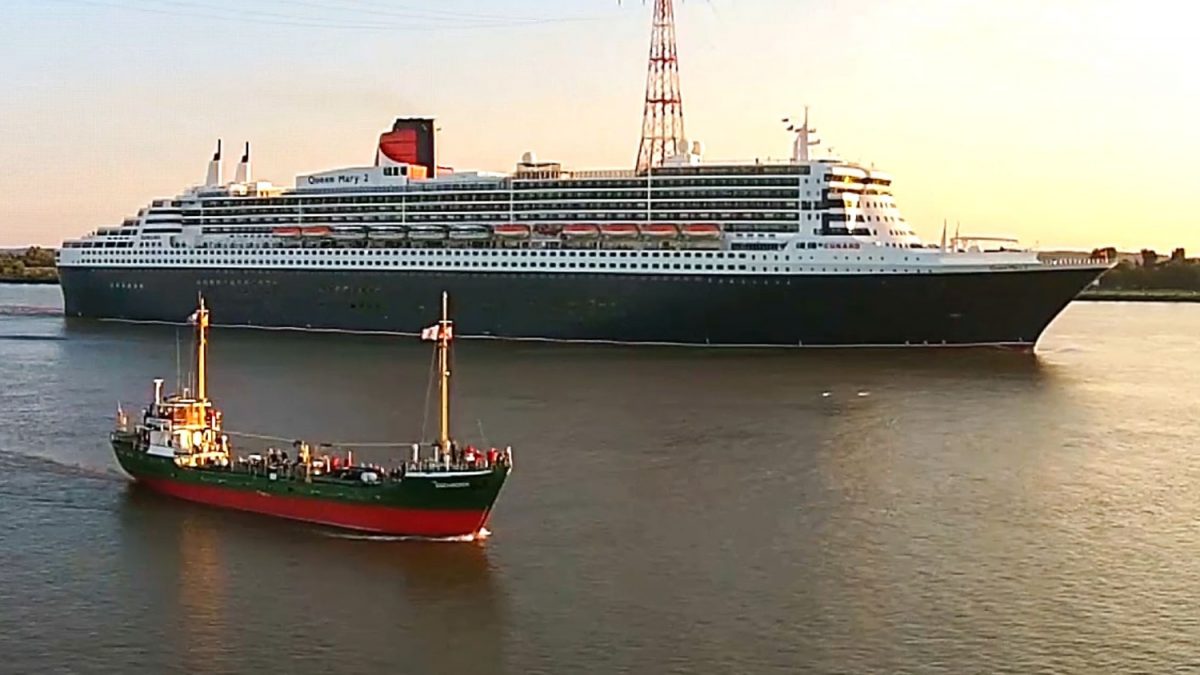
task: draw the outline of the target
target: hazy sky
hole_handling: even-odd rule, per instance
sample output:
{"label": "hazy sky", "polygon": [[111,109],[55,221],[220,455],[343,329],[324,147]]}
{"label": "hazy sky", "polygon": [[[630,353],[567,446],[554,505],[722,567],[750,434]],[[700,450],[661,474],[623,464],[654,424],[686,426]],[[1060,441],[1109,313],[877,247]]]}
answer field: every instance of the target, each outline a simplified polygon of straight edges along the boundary
{"label": "hazy sky", "polygon": [[[152,198],[171,196],[200,180],[217,136],[232,150],[248,139],[253,143],[257,176],[290,185],[295,173],[370,163],[377,136],[399,115],[434,114],[441,120],[440,159],[457,168],[508,170],[525,149],[579,168],[631,167],[640,131],[650,7],[631,0],[318,0],[0,0],[0,161],[0,245],[52,244],[130,215]],[[1120,0],[690,0],[676,4],[687,136],[704,142],[710,159],[785,157],[791,146],[778,120],[810,104],[821,137],[844,157],[872,163],[893,173],[901,210],[927,240],[939,238],[942,220],[961,221],[964,234],[1011,234],[1043,247],[1186,247],[1200,254],[1196,158],[1200,153],[1200,43],[1193,37],[1199,11],[1187,3]]]}

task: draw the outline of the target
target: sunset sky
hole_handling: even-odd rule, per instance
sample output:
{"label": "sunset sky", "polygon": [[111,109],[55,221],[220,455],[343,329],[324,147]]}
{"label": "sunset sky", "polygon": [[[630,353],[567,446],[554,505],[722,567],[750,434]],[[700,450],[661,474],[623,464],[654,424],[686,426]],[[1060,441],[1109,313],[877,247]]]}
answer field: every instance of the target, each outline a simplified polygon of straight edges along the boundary
{"label": "sunset sky", "polygon": [[[170,196],[200,181],[217,136],[231,148],[253,142],[256,176],[290,185],[296,173],[370,163],[377,136],[398,116],[434,114],[440,121],[440,160],[459,169],[509,170],[524,150],[583,169],[631,167],[639,133],[651,7],[636,0],[396,0],[2,0],[5,20],[0,25],[0,161],[0,246],[51,245],[130,215],[152,198]],[[1200,50],[1188,4],[1123,0],[858,0],[689,0],[676,3],[687,136],[704,142],[709,159],[787,157],[791,143],[779,120],[809,105],[823,140],[845,158],[874,164],[893,173],[901,210],[925,239],[938,240],[943,218],[972,234],[1010,234],[1043,248],[1115,245],[1124,249],[1185,247],[1200,254],[1196,159],[1200,152]]]}

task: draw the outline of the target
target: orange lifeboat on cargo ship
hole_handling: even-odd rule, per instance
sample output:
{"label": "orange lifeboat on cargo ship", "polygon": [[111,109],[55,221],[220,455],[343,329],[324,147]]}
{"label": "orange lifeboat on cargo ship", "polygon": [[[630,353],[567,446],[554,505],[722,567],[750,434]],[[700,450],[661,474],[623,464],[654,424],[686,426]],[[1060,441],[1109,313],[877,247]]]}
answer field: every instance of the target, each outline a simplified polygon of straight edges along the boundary
{"label": "orange lifeboat on cargo ship", "polygon": [[636,237],[639,232],[637,225],[630,223],[615,223],[613,224],[605,224],[601,226],[601,230],[605,237],[612,238],[627,238]]}
{"label": "orange lifeboat on cargo ship", "polygon": [[693,239],[717,239],[721,237],[721,230],[718,224],[712,223],[692,223],[683,226],[683,233],[685,237]]}
{"label": "orange lifeboat on cargo ship", "polygon": [[585,223],[566,224],[562,229],[562,235],[567,238],[588,238],[597,236],[599,233],[599,227],[595,224]]}
{"label": "orange lifeboat on cargo ship", "polygon": [[505,239],[524,239],[529,237],[531,233],[529,226],[524,224],[511,223],[509,224],[502,224],[494,226],[492,230],[495,236]]}
{"label": "orange lifeboat on cargo ship", "polygon": [[675,238],[679,235],[679,231],[676,225],[670,224],[649,224],[641,227],[641,231],[644,236],[657,239]]}

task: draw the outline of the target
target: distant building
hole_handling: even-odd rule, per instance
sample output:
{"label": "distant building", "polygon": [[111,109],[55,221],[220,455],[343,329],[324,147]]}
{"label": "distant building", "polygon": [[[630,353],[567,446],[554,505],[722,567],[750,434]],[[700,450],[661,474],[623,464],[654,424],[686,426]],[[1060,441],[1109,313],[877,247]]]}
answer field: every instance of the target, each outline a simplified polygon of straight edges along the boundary
{"label": "distant building", "polygon": [[1158,254],[1154,251],[1149,249],[1142,249],[1140,253],[1141,259],[1141,266],[1145,268],[1153,268],[1158,264],[1159,258]]}
{"label": "distant building", "polygon": [[1185,250],[1182,246],[1173,250],[1170,259],[1170,263],[1176,263],[1183,264],[1187,262]]}

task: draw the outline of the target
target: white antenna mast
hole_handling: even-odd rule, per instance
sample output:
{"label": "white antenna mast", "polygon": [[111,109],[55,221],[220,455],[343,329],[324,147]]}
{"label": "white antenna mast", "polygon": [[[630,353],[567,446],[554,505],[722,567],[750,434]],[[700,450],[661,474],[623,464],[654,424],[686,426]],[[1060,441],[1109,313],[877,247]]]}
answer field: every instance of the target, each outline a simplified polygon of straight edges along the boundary
{"label": "white antenna mast", "polygon": [[783,123],[787,124],[787,130],[796,134],[794,144],[792,161],[795,163],[806,162],[810,159],[809,149],[820,144],[820,140],[813,138],[817,130],[809,126],[809,108],[806,104],[804,108],[804,117],[799,126],[791,122],[790,118],[783,118]]}

